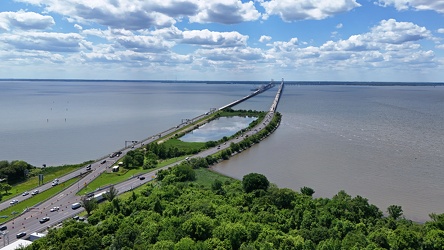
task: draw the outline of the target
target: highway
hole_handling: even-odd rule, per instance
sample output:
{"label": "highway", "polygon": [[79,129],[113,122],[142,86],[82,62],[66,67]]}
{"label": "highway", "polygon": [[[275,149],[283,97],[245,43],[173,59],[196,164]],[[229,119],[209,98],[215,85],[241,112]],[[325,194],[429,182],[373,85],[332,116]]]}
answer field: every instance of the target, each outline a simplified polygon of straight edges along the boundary
{"label": "highway", "polygon": [[[78,182],[68,187],[60,193],[53,197],[40,203],[14,219],[4,224],[8,227],[4,234],[6,244],[16,241],[16,235],[20,232],[26,232],[25,240],[31,233],[38,232],[42,232],[49,227],[55,226],[65,220],[72,217],[81,212],[84,211],[83,207],[73,210],[70,205],[80,201],[81,197],[76,195],[79,190],[91,182],[105,171],[110,171],[116,160],[122,157],[129,151],[154,141],[162,137],[175,132],[188,125],[210,114],[207,113],[196,117],[160,133],[137,142],[115,152],[123,152],[119,157],[104,156],[91,164],[91,170],[87,171],[86,166],[59,178],[60,184],[74,177],[83,176]],[[250,136],[262,130],[273,118],[284,84],[282,79],[279,89],[271,107],[263,122],[245,133],[244,135],[230,140],[225,143],[201,152],[191,157],[205,157],[216,153],[219,151],[229,147],[232,142],[237,143],[243,140],[246,136]],[[136,176],[113,186],[118,190],[119,194],[129,191],[146,183],[155,178],[156,174],[160,169],[159,169],[140,175],[146,177],[143,181]],[[18,196],[0,203],[0,210],[10,206],[9,202],[13,199],[20,201],[30,198],[31,194],[24,196]],[[37,188],[40,192],[52,188],[51,183],[52,179],[47,181],[49,182]],[[42,223],[38,221],[44,217],[50,217],[49,221]],[[161,168],[166,169],[178,164],[177,162]],[[59,207],[59,210],[51,212],[52,207]]]}

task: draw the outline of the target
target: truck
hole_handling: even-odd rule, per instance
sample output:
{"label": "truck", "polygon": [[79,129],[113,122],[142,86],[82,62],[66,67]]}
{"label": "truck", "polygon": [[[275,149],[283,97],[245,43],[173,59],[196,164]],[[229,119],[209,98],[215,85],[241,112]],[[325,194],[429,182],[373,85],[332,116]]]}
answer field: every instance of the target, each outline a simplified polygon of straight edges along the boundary
{"label": "truck", "polygon": [[93,199],[97,201],[95,202],[99,202],[98,203],[103,201],[104,199],[105,201],[105,197],[108,192],[109,191],[105,191],[98,194],[96,194],[92,197],[88,199]]}
{"label": "truck", "polygon": [[73,203],[71,206],[71,207],[73,210],[77,209],[81,207],[81,204],[79,203]]}

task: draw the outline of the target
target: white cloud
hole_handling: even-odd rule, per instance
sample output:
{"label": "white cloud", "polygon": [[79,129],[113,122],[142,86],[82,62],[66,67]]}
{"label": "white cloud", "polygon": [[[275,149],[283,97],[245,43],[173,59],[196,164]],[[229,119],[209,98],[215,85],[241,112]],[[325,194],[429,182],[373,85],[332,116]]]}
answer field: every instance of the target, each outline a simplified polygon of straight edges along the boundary
{"label": "white cloud", "polygon": [[26,12],[22,10],[16,12],[0,12],[0,30],[4,30],[9,31],[14,29],[29,30],[40,30],[48,28],[54,25],[55,23],[54,19],[50,16],[46,16],[33,12]]}
{"label": "white cloud", "polygon": [[439,33],[444,34],[444,28],[441,28],[436,31]]}
{"label": "white cloud", "polygon": [[208,0],[204,1],[200,1],[200,11],[195,16],[191,16],[190,19],[191,22],[205,23],[211,23],[209,22],[218,23],[231,24],[244,22],[245,21],[253,21],[259,19],[261,15],[256,9],[253,2],[251,1],[243,3],[239,0]]}
{"label": "white cloud", "polygon": [[297,1],[291,0],[261,0],[261,5],[265,8],[266,12],[265,19],[271,15],[279,15],[283,20],[288,22],[300,20],[319,20],[327,18],[335,15],[341,13],[349,11],[361,5],[355,1],[357,0],[338,0],[334,1],[328,0],[301,0]]}
{"label": "white cloud", "polygon": [[234,31],[232,32],[217,32],[206,30],[197,30],[185,31],[181,34],[183,35],[182,43],[187,44],[215,47],[230,47],[245,46],[247,42],[248,36],[242,35],[239,33]]}
{"label": "white cloud", "polygon": [[116,40],[120,45],[129,50],[136,52],[159,52],[168,50],[174,46],[174,42],[170,42],[162,39],[160,37],[148,36],[121,36],[116,38]]}
{"label": "white cloud", "polygon": [[272,38],[271,36],[262,35],[259,40],[259,42],[263,43],[266,42],[270,41]]}
{"label": "white cloud", "polygon": [[274,51],[281,52],[291,52],[297,49],[298,43],[298,39],[296,38],[291,38],[288,42],[284,42],[280,41],[275,42],[272,44],[267,46],[272,46]]}
{"label": "white cloud", "polygon": [[80,47],[83,38],[80,34],[71,33],[63,34],[65,33],[42,32],[24,32],[8,34],[0,34],[0,42],[6,44],[10,47],[19,50],[37,50],[53,52],[74,52],[79,51]]}
{"label": "white cloud", "polygon": [[328,41],[318,47],[312,46],[304,47],[300,47],[298,40],[294,38],[287,42],[278,41],[268,45],[270,48],[267,52],[267,58],[273,58],[282,69],[304,69],[312,71],[316,69],[345,70],[355,69],[358,71],[385,68],[390,68],[393,70],[398,70],[409,68],[420,71],[426,69],[436,68],[438,65],[434,52],[429,50],[422,50],[420,41],[426,39],[432,40],[431,32],[424,28],[409,22],[398,22],[393,19],[388,20],[382,20],[379,24],[372,28],[369,32],[350,36],[348,39],[336,41]]}
{"label": "white cloud", "polygon": [[379,0],[379,4],[382,6],[393,6],[398,10],[406,10],[410,9],[419,10],[428,10],[435,11],[439,13],[444,13],[444,2],[440,0]]}
{"label": "white cloud", "polygon": [[196,51],[196,55],[198,55],[208,60],[215,61],[229,61],[233,62],[246,61],[260,60],[264,59],[264,55],[260,49],[247,47],[248,48],[219,48],[208,50],[208,49]]}
{"label": "white cloud", "polygon": [[340,29],[344,26],[342,25],[344,24],[340,23],[336,25],[336,29]]}
{"label": "white cloud", "polygon": [[260,14],[255,8],[253,1],[243,3],[241,0],[209,0],[205,1],[197,0],[135,0],[131,1],[123,0],[66,0],[62,1],[56,0],[16,0],[23,2],[41,6],[44,6],[46,11],[60,14],[66,17],[72,22],[76,22],[84,24],[95,23],[113,28],[123,28],[131,30],[140,30],[144,29],[169,27],[180,21],[184,18],[189,18],[190,22],[205,23],[219,23],[230,24],[256,20],[260,18]]}

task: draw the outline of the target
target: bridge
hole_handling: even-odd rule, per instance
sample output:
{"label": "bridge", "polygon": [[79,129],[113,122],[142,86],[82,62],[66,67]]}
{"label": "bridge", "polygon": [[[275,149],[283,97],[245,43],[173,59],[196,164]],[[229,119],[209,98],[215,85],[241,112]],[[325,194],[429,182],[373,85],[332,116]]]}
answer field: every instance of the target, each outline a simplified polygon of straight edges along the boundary
{"label": "bridge", "polygon": [[240,99],[239,99],[219,108],[219,110],[222,110],[236,105],[263,92],[275,86],[274,82],[272,80],[271,82],[263,86],[262,86],[250,94]]}
{"label": "bridge", "polygon": [[[17,241],[16,236],[19,232],[25,232],[26,236],[22,239],[29,237],[31,233],[44,231],[51,226],[55,226],[67,219],[71,218],[80,212],[84,211],[83,206],[75,210],[71,208],[71,204],[79,202],[81,197],[75,195],[79,190],[90,183],[101,174],[107,171],[114,165],[115,159],[109,155],[97,160],[86,168],[79,169],[59,178],[59,185],[65,185],[65,182],[73,178],[80,178],[77,182],[68,186],[61,192],[45,200],[42,200],[31,209],[27,209],[18,216],[8,221],[2,225],[8,228],[0,232],[1,235],[4,240],[3,245],[8,245],[13,242]],[[136,176],[125,181],[114,185],[120,194],[134,189],[154,179],[158,170],[170,168],[180,163],[177,162],[156,170]],[[120,158],[124,156],[131,150],[141,147],[146,143],[151,143],[162,137],[170,134],[182,129],[186,125],[183,121],[182,123],[145,139],[138,141],[131,141],[132,145],[116,151],[121,152]],[[284,86],[284,79],[282,81],[264,122],[259,124],[246,133],[245,136],[257,133],[266,127],[273,117],[278,105]],[[244,137],[233,138],[227,142],[199,153],[191,157],[205,157],[213,154],[230,146],[231,142],[238,143],[244,139]],[[223,106],[219,110],[236,105],[275,86],[273,82],[271,82],[250,94],[240,99]],[[10,206],[10,202],[14,199],[20,201],[30,198],[30,195],[24,196],[20,195],[0,203],[0,211]],[[209,112],[186,121],[197,121],[212,114]],[[52,187],[50,182],[38,187],[41,193],[42,192]],[[38,221],[44,217],[49,217],[50,221],[43,223]],[[51,209],[57,206],[57,210]]]}

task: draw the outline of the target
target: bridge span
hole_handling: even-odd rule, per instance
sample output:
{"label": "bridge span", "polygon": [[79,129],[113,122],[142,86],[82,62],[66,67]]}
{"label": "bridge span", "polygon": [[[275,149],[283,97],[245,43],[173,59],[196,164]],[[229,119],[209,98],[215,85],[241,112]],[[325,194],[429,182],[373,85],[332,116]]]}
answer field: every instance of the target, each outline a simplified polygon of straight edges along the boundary
{"label": "bridge span", "polygon": [[272,81],[266,85],[262,86],[250,94],[240,99],[234,101],[226,105],[219,108],[219,110],[223,110],[223,109],[231,107],[243,102],[244,101],[261,93],[275,86],[274,82]]}

